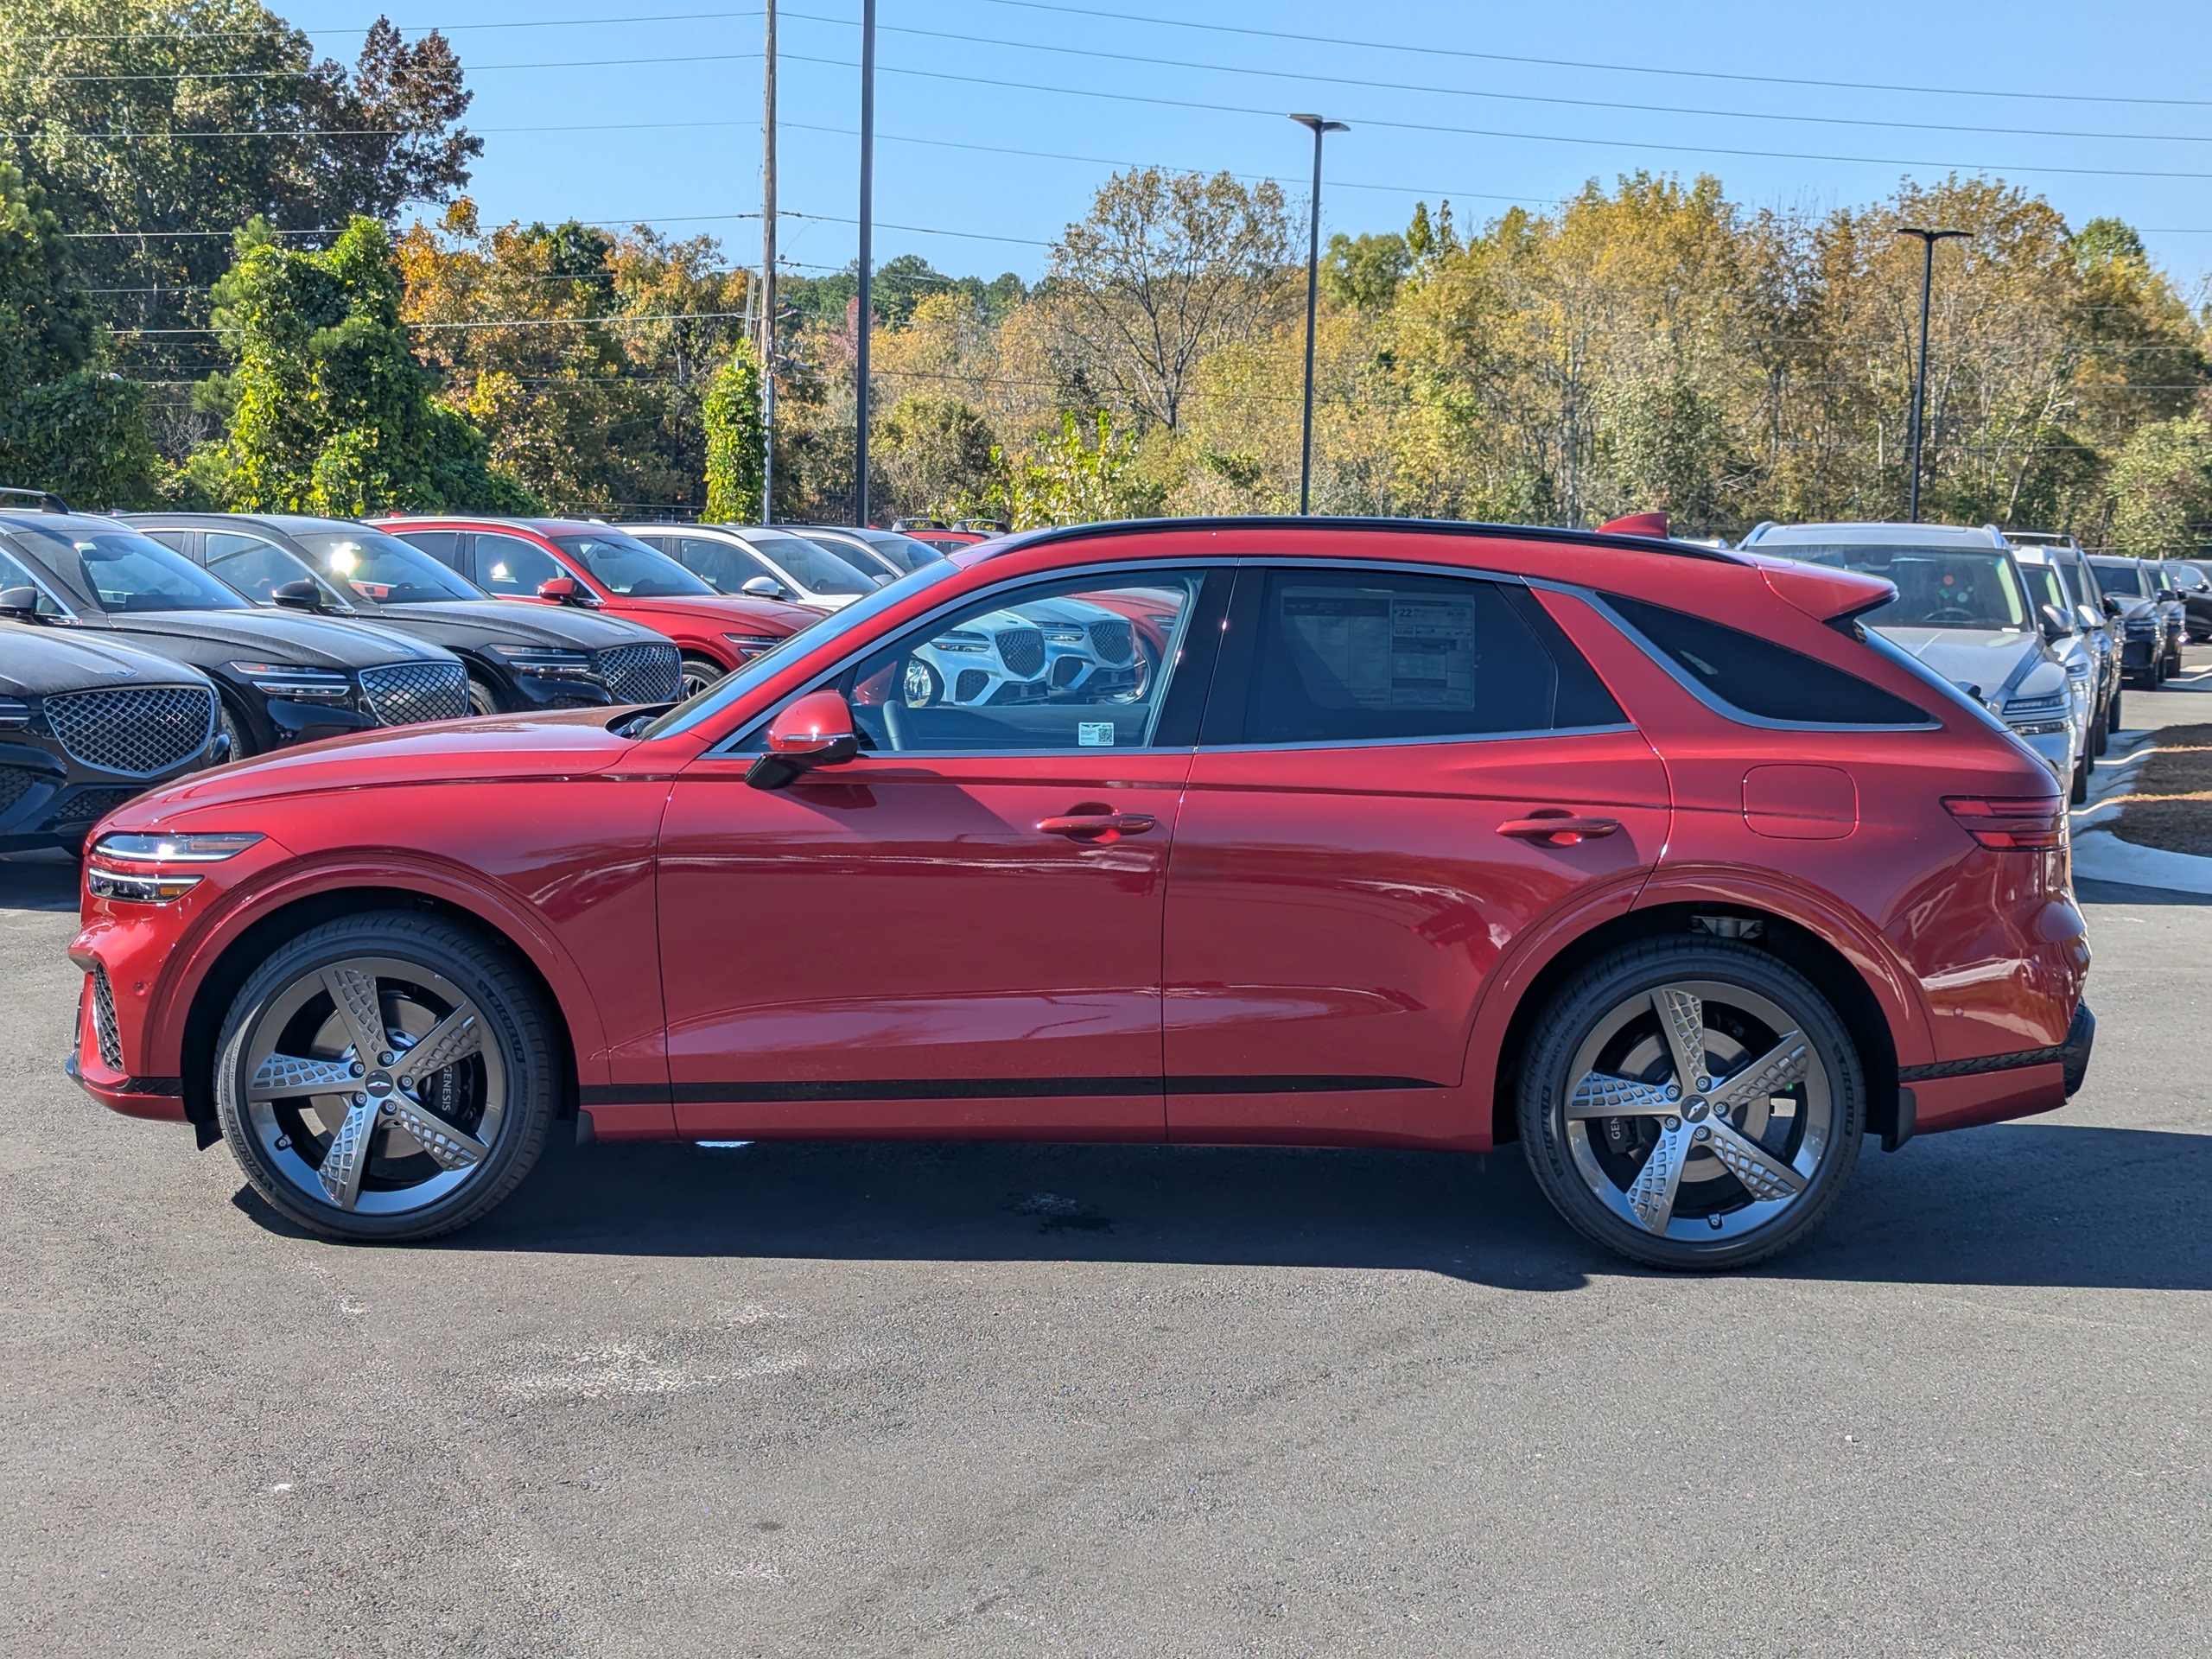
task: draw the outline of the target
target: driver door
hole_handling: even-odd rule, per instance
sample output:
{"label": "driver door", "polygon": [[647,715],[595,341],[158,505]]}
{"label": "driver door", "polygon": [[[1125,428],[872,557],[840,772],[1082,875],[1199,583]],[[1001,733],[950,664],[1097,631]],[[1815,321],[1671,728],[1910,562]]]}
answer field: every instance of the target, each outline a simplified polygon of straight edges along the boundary
{"label": "driver door", "polygon": [[677,779],[662,832],[658,885],[662,963],[677,1129],[687,1137],[928,1134],[1154,1141],[1165,1136],[1160,982],[1163,884],[1229,575],[1226,569],[1184,569],[1031,582],[965,601],[858,658],[827,683],[850,704],[864,745],[859,758],[769,791],[747,785],[760,728],[695,762]]}

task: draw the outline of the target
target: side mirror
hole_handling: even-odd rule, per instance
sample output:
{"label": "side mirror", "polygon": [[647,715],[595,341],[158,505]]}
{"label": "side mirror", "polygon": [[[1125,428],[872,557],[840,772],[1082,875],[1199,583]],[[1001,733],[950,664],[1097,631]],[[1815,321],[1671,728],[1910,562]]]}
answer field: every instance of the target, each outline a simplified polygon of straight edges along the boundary
{"label": "side mirror", "polygon": [[739,590],[741,594],[761,599],[781,601],[790,597],[788,590],[779,582],[769,576],[762,575],[746,580]]}
{"label": "side mirror", "polygon": [[2041,631],[2044,639],[2049,642],[2055,643],[2068,637],[2073,630],[2063,613],[2055,605],[2046,604],[2040,607]]}
{"label": "side mirror", "polygon": [[29,584],[0,589],[0,613],[22,620],[35,621],[38,620],[38,590]]}
{"label": "side mirror", "polygon": [[850,709],[841,694],[827,690],[810,693],[792,702],[772,718],[766,736],[766,751],[749,766],[745,780],[750,786],[770,791],[785,788],[805,771],[850,762],[859,753],[859,739]]}
{"label": "side mirror", "polygon": [[2122,607],[2118,600],[2109,595],[2101,598],[2101,607],[2104,615],[2108,618],[2119,618],[2122,613]]}
{"label": "side mirror", "polygon": [[562,575],[551,578],[541,583],[537,591],[538,597],[560,603],[588,607],[597,603],[573,576]]}
{"label": "side mirror", "polygon": [[319,612],[326,608],[321,592],[315,582],[308,578],[279,584],[271,590],[271,601],[279,607],[310,612]]}

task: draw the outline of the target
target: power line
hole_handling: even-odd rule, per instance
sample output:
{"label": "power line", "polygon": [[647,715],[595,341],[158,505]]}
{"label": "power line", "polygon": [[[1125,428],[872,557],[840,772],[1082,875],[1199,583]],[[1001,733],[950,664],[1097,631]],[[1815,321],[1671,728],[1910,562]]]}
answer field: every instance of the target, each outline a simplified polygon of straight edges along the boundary
{"label": "power line", "polygon": [[[577,27],[747,18],[762,15],[758,8],[742,10],[619,17],[532,20],[422,25],[394,25],[404,34],[448,34],[474,30]],[[18,35],[15,38],[26,42],[53,43],[243,38],[271,38],[277,32],[267,29],[239,30],[135,31],[124,33]],[[371,26],[341,26],[297,31],[302,34],[366,34]]]}
{"label": "power line", "polygon": [[982,0],[985,3],[1087,18],[1279,40],[1295,42],[1540,67],[1634,74],[1711,79],[1748,84],[1925,95],[2117,104],[2189,108],[2212,107],[2212,100],[2088,93],[2034,92],[1834,80],[1487,53],[1471,49],[1314,35],[1097,10],[1050,3],[1046,0]]}

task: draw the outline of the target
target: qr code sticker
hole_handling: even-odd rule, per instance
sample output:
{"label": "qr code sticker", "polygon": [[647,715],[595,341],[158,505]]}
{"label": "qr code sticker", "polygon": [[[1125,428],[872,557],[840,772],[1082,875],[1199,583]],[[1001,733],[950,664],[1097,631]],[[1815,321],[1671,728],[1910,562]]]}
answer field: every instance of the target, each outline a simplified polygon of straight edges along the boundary
{"label": "qr code sticker", "polygon": [[1116,741],[1116,724],[1111,721],[1096,722],[1077,722],[1077,739],[1079,747],[1113,747]]}

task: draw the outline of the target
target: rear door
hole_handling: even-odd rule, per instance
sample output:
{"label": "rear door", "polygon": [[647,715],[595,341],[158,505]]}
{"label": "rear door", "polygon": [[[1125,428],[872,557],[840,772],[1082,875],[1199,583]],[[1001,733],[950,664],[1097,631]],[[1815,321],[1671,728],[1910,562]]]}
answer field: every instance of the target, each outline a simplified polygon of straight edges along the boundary
{"label": "rear door", "polygon": [[1631,896],[1660,855],[1669,818],[1663,767],[1564,634],[1520,584],[1414,567],[1247,564],[1236,595],[1173,846],[1166,905],[1164,1047],[1171,1139],[1413,1142],[1465,1132],[1447,1119],[1465,1066],[1473,1010],[1488,976],[1526,929],[1607,884]]}

